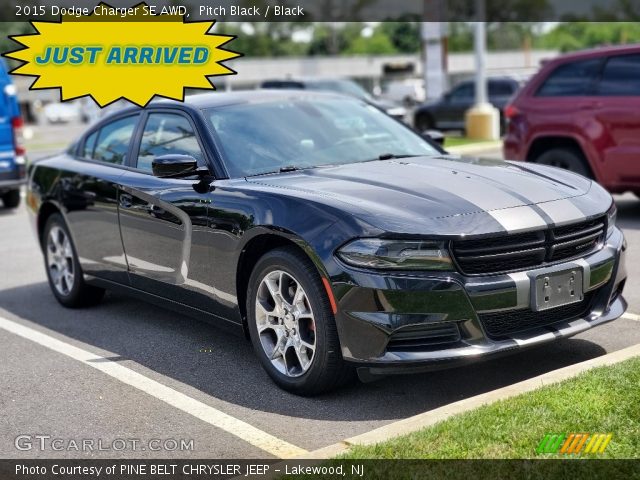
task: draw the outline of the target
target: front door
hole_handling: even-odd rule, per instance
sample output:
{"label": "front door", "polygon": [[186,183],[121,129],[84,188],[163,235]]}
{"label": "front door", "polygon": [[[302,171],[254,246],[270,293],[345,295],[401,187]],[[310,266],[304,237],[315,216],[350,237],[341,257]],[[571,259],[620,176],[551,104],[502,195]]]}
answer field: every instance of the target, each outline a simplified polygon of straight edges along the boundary
{"label": "front door", "polygon": [[207,234],[207,207],[211,194],[196,187],[200,181],[196,178],[182,179],[165,179],[152,176],[151,163],[154,157],[170,154],[184,154],[196,158],[201,166],[207,165],[203,151],[196,135],[193,123],[186,114],[153,110],[145,116],[139,148],[135,148],[132,163],[136,170],[127,171],[120,180],[121,188],[119,204],[121,234],[133,287],[175,301],[208,311],[215,309],[216,302],[214,289],[211,283],[211,254]]}

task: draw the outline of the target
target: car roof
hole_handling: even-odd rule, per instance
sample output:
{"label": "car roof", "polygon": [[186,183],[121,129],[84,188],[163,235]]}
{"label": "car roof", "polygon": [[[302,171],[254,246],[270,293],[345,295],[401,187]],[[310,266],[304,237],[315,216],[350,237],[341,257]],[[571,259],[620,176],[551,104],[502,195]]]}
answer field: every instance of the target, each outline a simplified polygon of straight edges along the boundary
{"label": "car roof", "polygon": [[567,53],[548,60],[544,63],[554,64],[584,58],[588,58],[623,54],[640,53],[640,44],[630,44],[628,45],[624,45],[608,46],[593,48]]}

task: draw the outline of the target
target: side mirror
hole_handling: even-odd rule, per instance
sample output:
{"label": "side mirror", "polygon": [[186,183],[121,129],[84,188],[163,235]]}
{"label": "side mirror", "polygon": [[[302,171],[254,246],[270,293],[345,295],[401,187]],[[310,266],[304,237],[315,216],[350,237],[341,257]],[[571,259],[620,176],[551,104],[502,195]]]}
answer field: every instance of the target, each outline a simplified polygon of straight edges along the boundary
{"label": "side mirror", "polygon": [[451,99],[451,93],[448,92],[443,95],[443,99],[445,103],[449,103]]}
{"label": "side mirror", "polygon": [[172,154],[160,156],[155,157],[152,163],[152,171],[154,176],[161,178],[178,178],[201,174],[196,159],[188,155]]}
{"label": "side mirror", "polygon": [[443,147],[444,143],[445,137],[443,133],[437,130],[427,130],[423,132],[422,132],[421,136],[426,139],[431,141],[435,143],[441,147]]}

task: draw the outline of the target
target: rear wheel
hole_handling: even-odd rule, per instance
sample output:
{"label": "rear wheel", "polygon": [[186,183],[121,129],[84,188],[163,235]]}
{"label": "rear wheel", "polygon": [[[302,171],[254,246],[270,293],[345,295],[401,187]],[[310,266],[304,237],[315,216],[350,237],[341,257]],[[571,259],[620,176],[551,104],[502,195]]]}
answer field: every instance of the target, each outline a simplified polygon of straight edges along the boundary
{"label": "rear wheel", "polygon": [[12,190],[2,195],[2,200],[5,208],[9,208],[13,209],[18,207],[20,203],[20,190]]}
{"label": "rear wheel", "polygon": [[543,153],[535,159],[535,163],[537,163],[562,168],[584,176],[588,178],[592,178],[591,172],[582,154],[572,149],[560,148],[554,148]]}
{"label": "rear wheel", "polygon": [[45,266],[50,287],[57,300],[64,306],[73,308],[93,305],[99,303],[105,293],[104,289],[99,288],[86,284],[77,258],[77,254],[63,217],[57,213],[50,216],[45,225],[43,241],[45,249]]}
{"label": "rear wheel", "polygon": [[415,122],[415,127],[418,132],[421,133],[427,130],[436,129],[434,118],[429,114],[425,113],[421,113],[417,115]]}
{"label": "rear wheel", "polygon": [[347,382],[352,376],[353,370],[342,359],[335,322],[330,303],[321,280],[314,266],[304,254],[293,247],[277,248],[264,255],[258,262],[251,275],[247,300],[248,325],[252,343],[262,365],[273,380],[283,389],[302,395],[313,395],[331,390]]}

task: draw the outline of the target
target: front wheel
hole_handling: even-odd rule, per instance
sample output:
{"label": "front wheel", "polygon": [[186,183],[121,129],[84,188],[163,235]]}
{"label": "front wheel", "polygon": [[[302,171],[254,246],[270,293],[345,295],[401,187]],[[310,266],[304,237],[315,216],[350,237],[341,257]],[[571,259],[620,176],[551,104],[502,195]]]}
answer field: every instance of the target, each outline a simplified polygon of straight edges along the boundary
{"label": "front wheel", "polygon": [[589,168],[587,165],[585,160],[580,153],[572,149],[564,148],[554,148],[543,153],[535,159],[535,163],[552,166],[568,170],[588,178],[593,178]]}
{"label": "front wheel", "polygon": [[45,266],[50,287],[57,300],[64,306],[73,308],[93,305],[99,303],[106,292],[102,289],[86,284],[77,256],[76,250],[62,215],[56,213],[50,216],[45,225],[43,241],[44,246]]}
{"label": "front wheel", "polygon": [[251,275],[247,300],[248,325],[252,343],[262,365],[273,380],[283,389],[302,395],[313,395],[331,390],[347,382],[354,371],[342,359],[334,317],[328,297],[317,271],[305,254],[292,247],[276,249],[264,255],[258,262]]}

